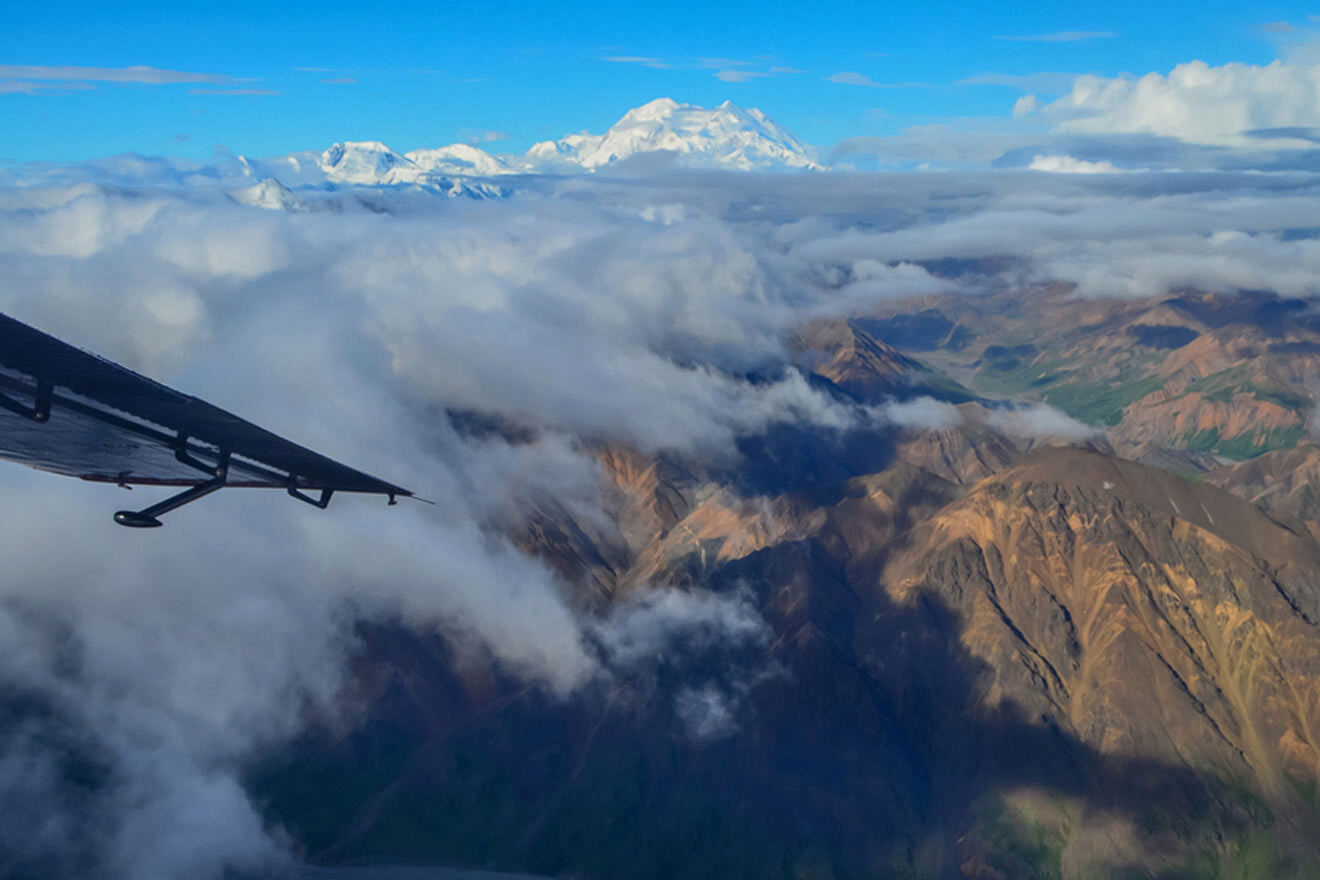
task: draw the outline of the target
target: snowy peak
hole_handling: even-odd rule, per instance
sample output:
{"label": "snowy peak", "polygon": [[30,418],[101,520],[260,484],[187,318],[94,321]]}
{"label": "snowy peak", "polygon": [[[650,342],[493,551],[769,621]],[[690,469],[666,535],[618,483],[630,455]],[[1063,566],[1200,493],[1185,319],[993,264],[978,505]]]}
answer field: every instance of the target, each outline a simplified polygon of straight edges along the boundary
{"label": "snowy peak", "polygon": [[373,141],[336,143],[322,153],[318,163],[329,179],[343,183],[372,185],[382,182],[404,182],[389,180],[390,177],[399,177],[400,170],[406,178],[417,170],[411,161],[395,152],[383,143]]}
{"label": "snowy peak", "polygon": [[691,105],[683,105],[668,97],[657,99],[628,111],[616,126],[631,122],[663,121],[671,116],[677,111],[689,108]]}
{"label": "snowy peak", "polygon": [[231,199],[243,205],[276,211],[297,212],[305,211],[306,208],[293,192],[273,178],[266,178],[251,186],[236,190],[229,193]]}
{"label": "snowy peak", "polygon": [[532,167],[545,163],[570,164],[593,170],[616,163],[637,154],[662,151],[678,154],[680,163],[692,166],[760,170],[791,168],[818,170],[822,168],[812,157],[809,147],[758,109],[745,110],[728,100],[711,110],[662,97],[629,111],[603,135],[577,134],[555,141],[536,144],[526,156]]}
{"label": "snowy peak", "polygon": [[419,168],[430,173],[454,175],[492,176],[515,173],[506,163],[477,147],[461,143],[438,148],[413,150],[404,155]]}
{"label": "snowy peak", "polygon": [[[668,154],[679,166],[754,171],[794,169],[823,170],[810,148],[760,110],[742,108],[728,100],[711,110],[665,97],[631,109],[603,134],[579,133],[536,144],[523,156],[495,156],[473,145],[462,143],[401,153],[378,141],[339,141],[322,152],[295,153],[266,160],[239,159],[244,177],[261,183],[230,195],[243,204],[280,210],[308,210],[314,200],[308,193],[316,188],[335,190],[338,186],[418,188],[447,195],[482,199],[508,197],[512,190],[488,178],[532,172],[577,173],[611,167],[639,154]],[[280,181],[294,186],[297,195],[285,188]]]}
{"label": "snowy peak", "polygon": [[509,172],[498,159],[474,147],[462,144],[431,150],[418,150],[403,156],[379,141],[336,143],[319,155],[317,164],[327,181],[338,184],[373,187],[382,186],[414,186],[432,190],[453,197],[462,196],[479,199],[505,198],[509,193],[501,187],[477,181],[464,180],[468,176],[482,176]]}

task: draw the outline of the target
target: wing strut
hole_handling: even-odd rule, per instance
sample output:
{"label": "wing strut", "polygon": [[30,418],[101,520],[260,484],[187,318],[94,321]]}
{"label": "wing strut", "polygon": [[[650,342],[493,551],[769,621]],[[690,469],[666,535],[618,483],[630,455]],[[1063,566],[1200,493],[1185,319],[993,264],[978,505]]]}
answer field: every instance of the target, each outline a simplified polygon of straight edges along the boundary
{"label": "wing strut", "polygon": [[38,380],[35,393],[34,404],[30,407],[15,400],[7,394],[0,392],[0,406],[22,416],[39,423],[43,423],[49,420],[53,396],[54,386],[50,381]]}
{"label": "wing strut", "polygon": [[176,460],[214,475],[211,480],[196,485],[186,490],[139,511],[119,511],[114,514],[114,520],[121,525],[137,528],[151,528],[163,525],[158,516],[204,497],[224,487],[228,478],[230,455],[228,451],[221,451],[217,464],[211,468],[189,454],[186,446],[187,436],[180,434],[176,451]]}

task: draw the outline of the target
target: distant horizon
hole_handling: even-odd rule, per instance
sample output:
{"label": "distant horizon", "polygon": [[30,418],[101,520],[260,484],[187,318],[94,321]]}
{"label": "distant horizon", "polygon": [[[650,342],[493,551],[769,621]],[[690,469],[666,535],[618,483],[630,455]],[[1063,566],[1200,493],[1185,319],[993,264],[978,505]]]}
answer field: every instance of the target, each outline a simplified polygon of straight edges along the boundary
{"label": "distant horizon", "polygon": [[[581,4],[568,11],[547,3],[522,4],[514,15],[476,6],[439,12],[418,3],[371,11],[344,4],[295,4],[274,8],[239,3],[224,13],[183,11],[151,2],[120,11],[78,2],[61,15],[79,23],[70,29],[40,7],[14,10],[0,39],[0,162],[81,161],[129,153],[205,159],[222,149],[249,156],[272,156],[342,141],[381,141],[400,151],[464,142],[500,154],[522,154],[534,143],[573,132],[602,132],[628,109],[662,96],[705,108],[727,101],[760,109],[825,155],[858,138],[876,139],[880,165],[919,164],[912,142],[933,136],[1011,142],[1080,128],[1075,116],[1097,117],[1110,133],[1159,132],[1163,114],[1146,106],[1124,117],[1111,103],[1077,107],[1079,80],[1090,94],[1152,75],[1165,80],[1182,65],[1201,63],[1223,81],[1219,94],[1225,107],[1272,63],[1313,72],[1320,31],[1308,8],[1290,1],[1251,7],[1117,4],[1100,11],[1024,10],[987,2],[866,10],[831,5],[792,19],[742,2],[679,5],[659,13],[621,18],[606,4]],[[1313,106],[1301,120],[1287,99],[1256,128],[1320,125],[1320,113]],[[1206,143],[1205,131],[1184,139]]]}

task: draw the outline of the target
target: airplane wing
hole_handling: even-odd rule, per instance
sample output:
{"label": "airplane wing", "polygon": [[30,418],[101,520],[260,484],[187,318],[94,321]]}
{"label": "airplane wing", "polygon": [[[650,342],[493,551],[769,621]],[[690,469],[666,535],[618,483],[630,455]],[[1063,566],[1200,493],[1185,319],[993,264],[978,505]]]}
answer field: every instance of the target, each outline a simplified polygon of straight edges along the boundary
{"label": "airplane wing", "polygon": [[[126,486],[136,484],[191,487],[141,511],[117,511],[115,521],[133,527],[160,526],[159,515],[224,487],[281,487],[294,497],[324,509],[335,491],[387,495],[390,505],[413,492],[352,468],[292,442],[202,400],[177,391],[108,360],[81,350],[0,312],[0,457],[54,473]],[[306,493],[319,490],[319,498]]]}

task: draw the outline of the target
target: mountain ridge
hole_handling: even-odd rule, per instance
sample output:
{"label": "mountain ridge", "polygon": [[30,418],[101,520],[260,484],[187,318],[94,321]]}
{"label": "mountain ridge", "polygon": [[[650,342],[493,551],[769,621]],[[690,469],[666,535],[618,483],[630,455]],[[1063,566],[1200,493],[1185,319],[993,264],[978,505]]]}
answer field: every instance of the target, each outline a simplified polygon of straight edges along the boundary
{"label": "mountain ridge", "polygon": [[[269,179],[288,189],[326,185],[369,187],[418,187],[454,197],[489,198],[508,195],[498,180],[528,174],[593,174],[608,168],[626,166],[631,159],[648,155],[668,157],[680,167],[747,172],[825,170],[805,143],[758,109],[744,109],[728,100],[711,110],[662,97],[628,111],[603,134],[569,134],[557,140],[539,142],[523,154],[495,155],[467,142],[400,153],[381,141],[338,141],[319,153],[303,151],[263,160],[238,157],[243,174],[258,181]],[[278,207],[278,200],[267,199],[262,207]]]}

